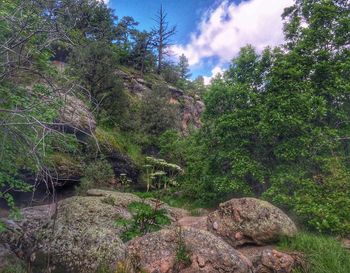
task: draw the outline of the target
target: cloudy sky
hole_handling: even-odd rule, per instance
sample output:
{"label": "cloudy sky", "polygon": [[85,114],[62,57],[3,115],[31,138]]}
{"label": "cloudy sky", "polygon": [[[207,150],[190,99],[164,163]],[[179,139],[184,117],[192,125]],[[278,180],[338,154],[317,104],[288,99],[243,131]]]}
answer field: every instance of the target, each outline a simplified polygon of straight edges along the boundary
{"label": "cloudy sky", "polygon": [[109,0],[108,5],[114,9],[116,14],[120,17],[127,15],[131,16],[141,23],[139,27],[143,29],[150,29],[154,23],[153,18],[156,11],[162,4],[168,14],[168,19],[171,24],[177,25],[177,33],[173,40],[174,45],[172,49],[175,54],[185,54],[189,60],[193,76],[201,75],[206,76],[206,80],[225,69],[232,58],[237,55],[239,49],[247,44],[251,44],[261,51],[264,47],[277,45],[283,42],[282,25],[281,15],[284,8],[293,4],[294,0],[142,0]]}

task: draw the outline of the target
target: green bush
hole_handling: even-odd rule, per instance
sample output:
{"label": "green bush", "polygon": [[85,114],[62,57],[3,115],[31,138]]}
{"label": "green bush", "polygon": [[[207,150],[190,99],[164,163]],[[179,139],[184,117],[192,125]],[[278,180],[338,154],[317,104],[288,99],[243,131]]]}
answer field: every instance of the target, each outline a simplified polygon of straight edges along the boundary
{"label": "green bush", "polygon": [[170,224],[170,220],[167,215],[165,209],[161,209],[156,205],[154,209],[150,205],[140,202],[132,202],[128,207],[129,211],[133,214],[133,218],[130,220],[120,219],[116,221],[116,226],[123,226],[124,230],[121,236],[123,241],[128,241],[135,237],[141,236],[147,233],[156,231],[161,230],[162,226]]}
{"label": "green bush", "polygon": [[181,227],[180,227],[177,232],[178,232],[177,237],[178,235],[178,244],[176,252],[175,260],[178,265],[182,265],[186,267],[190,265],[191,263],[190,254],[185,244],[185,242],[183,236]]}
{"label": "green bush", "polygon": [[146,94],[142,102],[140,112],[141,110],[141,126],[144,133],[154,136],[158,136],[167,130],[172,129],[178,129],[180,122],[180,116],[179,109],[178,105],[170,103],[171,95],[166,85],[159,85],[155,86],[152,92]]}
{"label": "green bush", "polygon": [[0,273],[25,273],[27,272],[24,267],[25,266],[21,265],[17,264],[18,265],[6,265],[2,270],[1,268]]}
{"label": "green bush", "polygon": [[293,251],[297,251],[302,253],[305,255],[306,263],[301,270],[299,269],[295,272],[302,273],[346,273],[350,272],[350,255],[349,251],[343,248],[340,243],[333,238],[319,235],[315,235],[307,233],[301,233],[293,238],[285,238],[280,241],[279,246],[282,250]]}
{"label": "green bush", "polygon": [[87,190],[94,188],[106,188],[114,181],[115,177],[113,170],[109,162],[105,160],[102,159],[91,162],[85,168],[83,172],[83,176],[78,187],[76,187],[76,193],[84,195]]}

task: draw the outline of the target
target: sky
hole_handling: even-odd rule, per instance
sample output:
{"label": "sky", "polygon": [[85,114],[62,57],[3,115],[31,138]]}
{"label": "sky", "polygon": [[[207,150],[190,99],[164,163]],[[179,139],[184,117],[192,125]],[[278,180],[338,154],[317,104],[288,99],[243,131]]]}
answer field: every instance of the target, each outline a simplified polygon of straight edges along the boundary
{"label": "sky", "polygon": [[221,73],[228,67],[230,62],[238,53],[241,47],[251,43],[259,53],[267,46],[277,46],[283,42],[283,23],[281,18],[284,8],[292,5],[295,0],[142,0],[100,0],[107,3],[115,12],[118,17],[131,16],[139,23],[139,29],[150,30],[154,24],[153,19],[161,4],[166,11],[169,24],[177,26],[177,32],[173,39],[172,51],[175,58],[183,53],[188,58],[193,79],[199,75],[203,75],[207,84],[216,73]]}

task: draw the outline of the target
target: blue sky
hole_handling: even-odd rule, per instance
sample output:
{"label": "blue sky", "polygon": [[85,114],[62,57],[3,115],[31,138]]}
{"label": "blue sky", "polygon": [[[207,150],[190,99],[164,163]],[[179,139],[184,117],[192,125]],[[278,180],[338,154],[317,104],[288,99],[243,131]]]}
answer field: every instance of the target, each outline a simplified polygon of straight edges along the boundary
{"label": "blue sky", "polygon": [[247,44],[252,44],[259,51],[268,46],[276,46],[283,42],[282,24],[281,15],[284,8],[293,4],[293,0],[143,0],[104,0],[115,12],[118,17],[131,16],[140,23],[139,28],[149,30],[154,24],[153,18],[161,3],[168,14],[168,20],[171,25],[177,25],[177,33],[173,40],[174,45],[172,49],[175,56],[185,54],[189,60],[193,76],[203,75],[208,83],[212,76],[225,70],[233,57],[237,56],[240,48]]}

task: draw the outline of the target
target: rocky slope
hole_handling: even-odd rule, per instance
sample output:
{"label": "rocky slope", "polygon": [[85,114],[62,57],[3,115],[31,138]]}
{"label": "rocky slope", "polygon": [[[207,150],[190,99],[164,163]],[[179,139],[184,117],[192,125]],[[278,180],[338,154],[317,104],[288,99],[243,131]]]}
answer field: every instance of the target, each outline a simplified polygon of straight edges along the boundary
{"label": "rocky slope", "polygon": [[[119,219],[130,219],[134,216],[128,209],[128,205],[133,202],[142,202],[140,198],[134,194],[99,190],[89,190],[86,196],[75,196],[53,204],[22,209],[22,219],[16,220],[2,219],[6,224],[6,231],[0,234],[1,253],[7,257],[14,257],[30,265],[36,273],[41,273],[49,262],[51,272],[94,273],[102,263],[114,270],[118,267],[128,267],[129,272],[147,272],[152,273],[193,272],[272,273],[289,273],[298,263],[297,256],[277,251],[270,245],[280,236],[292,236],[297,232],[294,223],[281,211],[269,204],[255,199],[232,199],[229,204],[240,203],[241,218],[236,217],[235,208],[227,208],[225,204],[208,216],[192,217],[185,211],[162,204],[160,208],[164,208],[172,223],[158,232],[150,233],[125,243],[120,239],[122,228],[114,223]],[[244,235],[242,240],[235,235],[238,231],[246,236],[251,233],[250,227],[256,227],[267,219],[272,220],[269,225],[267,221],[260,229],[256,229],[251,241],[246,241]],[[142,201],[154,207],[159,203],[154,200],[147,199]],[[254,217],[247,217],[254,202]],[[256,246],[256,239],[263,236],[264,240],[257,241],[260,246]],[[217,228],[213,230],[213,215]],[[236,240],[226,240],[232,236]],[[276,222],[280,224],[276,229]],[[225,213],[221,210],[226,207]],[[0,261],[4,261],[3,255]]]}
{"label": "rocky slope", "polygon": [[136,74],[131,73],[130,71],[124,70],[118,70],[115,75],[122,80],[124,87],[129,93],[141,99],[148,93],[153,92],[157,85],[161,85],[165,86],[168,91],[170,95],[170,99],[169,103],[179,105],[181,116],[181,130],[184,135],[188,134],[190,128],[200,128],[201,126],[200,116],[204,110],[204,104],[198,96],[192,97],[187,95],[181,90],[177,88],[166,83],[162,80],[154,78],[152,80],[148,80],[140,77]]}

